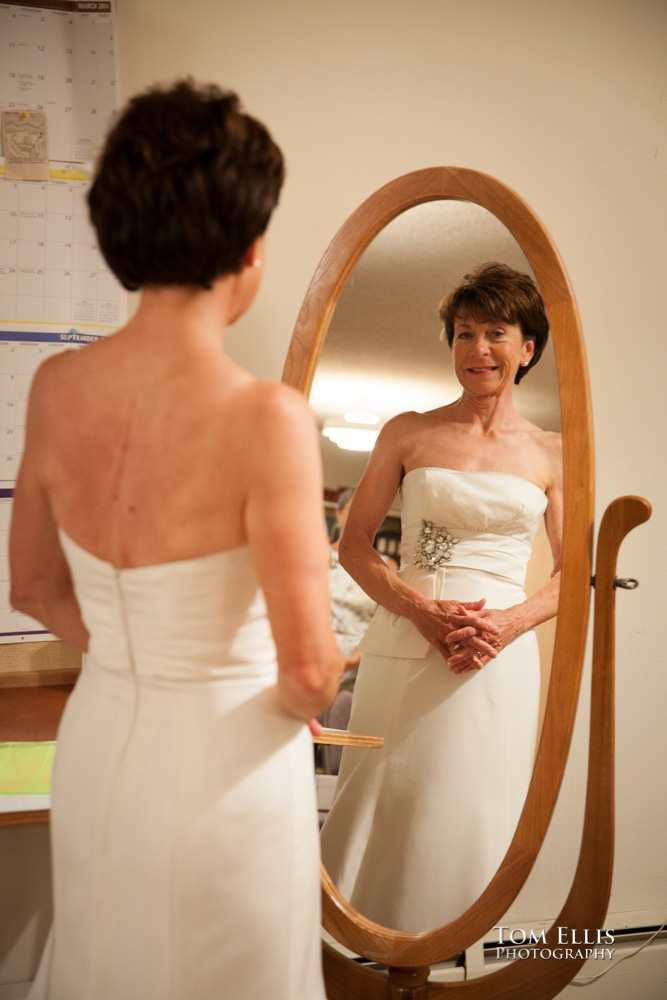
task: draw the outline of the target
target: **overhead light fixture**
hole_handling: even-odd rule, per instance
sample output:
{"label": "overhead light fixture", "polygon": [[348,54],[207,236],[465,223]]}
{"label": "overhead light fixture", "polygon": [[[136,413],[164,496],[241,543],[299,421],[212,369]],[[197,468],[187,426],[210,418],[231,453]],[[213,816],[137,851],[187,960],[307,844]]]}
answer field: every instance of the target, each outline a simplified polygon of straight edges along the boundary
{"label": "overhead light fixture", "polygon": [[357,412],[349,412],[344,415],[345,422],[354,423],[373,426],[380,422],[380,417],[378,415],[364,411],[359,411]]}
{"label": "overhead light fixture", "polygon": [[324,422],[322,434],[342,449],[365,452],[372,451],[379,433],[379,428],[375,429],[371,425],[379,423],[380,417],[374,414],[358,412],[344,414],[344,419],[336,418],[327,418]]}

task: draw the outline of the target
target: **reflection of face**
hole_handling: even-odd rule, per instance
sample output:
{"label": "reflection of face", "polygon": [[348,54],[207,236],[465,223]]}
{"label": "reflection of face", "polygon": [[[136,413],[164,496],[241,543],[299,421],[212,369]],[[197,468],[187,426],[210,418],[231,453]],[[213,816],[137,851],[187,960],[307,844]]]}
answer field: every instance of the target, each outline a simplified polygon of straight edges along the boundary
{"label": "reflection of face", "polygon": [[471,392],[484,394],[495,393],[513,384],[519,366],[528,364],[533,354],[535,343],[531,340],[524,340],[520,325],[500,321],[488,321],[478,322],[469,315],[455,317],[452,350],[456,374],[463,387]]}

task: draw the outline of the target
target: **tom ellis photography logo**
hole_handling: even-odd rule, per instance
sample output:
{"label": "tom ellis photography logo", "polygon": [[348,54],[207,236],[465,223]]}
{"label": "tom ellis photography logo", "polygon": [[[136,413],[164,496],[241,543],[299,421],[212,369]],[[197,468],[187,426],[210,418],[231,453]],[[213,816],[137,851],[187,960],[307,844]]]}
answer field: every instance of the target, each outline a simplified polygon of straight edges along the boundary
{"label": "tom ellis photography logo", "polygon": [[511,929],[507,926],[496,925],[493,929],[499,931],[499,939],[495,957],[506,960],[547,958],[562,959],[611,959],[616,949],[605,946],[614,945],[614,933],[610,930],[581,930],[558,926],[555,930],[557,934],[557,943],[555,947],[547,941],[546,930],[536,932],[532,929],[527,932],[520,928]]}

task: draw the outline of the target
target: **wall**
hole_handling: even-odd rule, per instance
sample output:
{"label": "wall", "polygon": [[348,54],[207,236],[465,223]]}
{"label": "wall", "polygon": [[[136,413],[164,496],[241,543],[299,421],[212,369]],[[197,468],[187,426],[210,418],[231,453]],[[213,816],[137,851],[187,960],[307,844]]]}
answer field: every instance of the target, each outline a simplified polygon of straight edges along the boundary
{"label": "wall", "polygon": [[[587,343],[596,430],[598,522],[606,505],[619,494],[639,494],[653,502],[653,518],[625,540],[618,574],[639,577],[641,589],[618,594],[617,687],[618,818],[617,861],[610,919],[619,926],[658,923],[667,916],[667,869],[660,843],[667,810],[656,789],[664,787],[666,674],[662,635],[662,554],[667,548],[667,480],[663,455],[667,345],[660,299],[667,253],[665,110],[667,8],[661,0],[418,0],[338,0],[280,0],[226,0],[118,0],[121,96],[185,73],[238,90],[249,110],[267,122],[286,153],[289,180],[270,231],[265,284],[254,310],[228,334],[228,351],[256,375],[279,378],[295,317],[317,261],[340,224],[360,202],[389,179],[411,170],[439,164],[467,166],[492,174],[519,192],[544,221],[560,250],[577,296]],[[549,855],[519,902],[523,915],[555,915],[567,889],[578,845],[576,815],[584,786],[586,717],[579,722],[565,793],[549,837]]]}
{"label": "wall", "polygon": [[611,499],[626,492],[644,495],[655,505],[653,519],[625,541],[620,573],[640,577],[641,591],[619,595],[618,657],[620,800],[619,856],[633,855],[631,886],[640,880],[655,841],[662,806],[651,793],[660,763],[660,707],[664,690],[664,656],[657,630],[661,605],[660,561],[651,555],[665,547],[664,504],[667,492],[664,464],[658,457],[660,428],[665,426],[663,370],[667,348],[657,296],[664,279],[667,225],[664,92],[667,9],[659,0],[562,0],[558,4],[531,0],[422,0],[418,3],[300,0],[248,0],[243,4],[213,0],[120,0],[118,25],[122,94],[126,96],[150,83],[189,73],[239,90],[248,108],[266,121],[285,150],[289,171],[285,194],[270,232],[266,282],[256,308],[228,337],[229,352],[256,374],[279,378],[292,326],[316,263],[337,228],[356,205],[384,182],[406,171],[436,164],[463,165],[491,173],[521,193],[547,225],[566,263],[578,299],[587,341],[596,426],[598,517]]}
{"label": "wall", "polygon": [[[228,335],[229,352],[257,376],[280,377],[294,319],[316,264],[339,225],[363,199],[394,176],[430,165],[461,165],[490,173],[518,191],[543,220],[560,250],[577,296],[587,343],[596,430],[598,522],[606,505],[619,494],[635,493],[653,502],[653,518],[627,538],[621,552],[619,574],[640,578],[640,590],[618,593],[617,684],[617,861],[608,926],[658,924],[667,917],[667,866],[664,858],[666,741],[663,719],[666,688],[662,567],[667,549],[665,460],[667,341],[661,298],[667,254],[665,111],[667,7],[662,0],[365,0],[188,0],[118,0],[121,95],[125,97],[151,83],[187,74],[238,90],[250,111],[266,121],[286,153],[289,179],[270,233],[265,284],[254,310]],[[567,891],[578,846],[578,817],[585,772],[586,719],[580,718],[565,789],[535,875],[513,909],[514,916],[536,921],[555,917]]]}

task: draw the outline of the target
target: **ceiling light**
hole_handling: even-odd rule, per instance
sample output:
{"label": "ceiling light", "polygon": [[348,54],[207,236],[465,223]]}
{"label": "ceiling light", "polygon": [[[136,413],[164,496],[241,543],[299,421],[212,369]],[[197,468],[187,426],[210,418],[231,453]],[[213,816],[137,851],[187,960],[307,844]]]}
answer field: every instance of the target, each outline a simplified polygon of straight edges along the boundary
{"label": "ceiling light", "polygon": [[338,418],[330,418],[325,421],[322,434],[341,448],[345,450],[368,452],[372,451],[380,429],[371,429],[366,422],[358,421],[354,423],[348,420],[349,414],[345,418],[345,423]]}
{"label": "ceiling light", "polygon": [[376,414],[365,411],[360,411],[356,412],[349,412],[344,414],[345,421],[349,423],[357,423],[367,425],[375,425],[380,421],[380,417]]}

